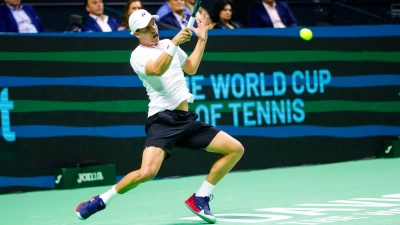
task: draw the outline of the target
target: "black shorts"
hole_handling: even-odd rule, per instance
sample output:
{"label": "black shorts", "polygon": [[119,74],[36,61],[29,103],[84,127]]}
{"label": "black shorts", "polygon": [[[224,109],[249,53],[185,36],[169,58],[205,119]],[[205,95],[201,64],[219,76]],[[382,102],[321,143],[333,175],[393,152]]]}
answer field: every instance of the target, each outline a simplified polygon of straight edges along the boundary
{"label": "black shorts", "polygon": [[148,117],[145,129],[147,135],[147,139],[145,143],[145,147],[158,147],[164,150],[167,154],[166,158],[171,157],[171,151],[174,146],[195,149],[200,149],[204,150],[211,142],[220,130],[201,121],[197,121],[198,115],[193,112],[189,112],[178,110],[166,110]]}

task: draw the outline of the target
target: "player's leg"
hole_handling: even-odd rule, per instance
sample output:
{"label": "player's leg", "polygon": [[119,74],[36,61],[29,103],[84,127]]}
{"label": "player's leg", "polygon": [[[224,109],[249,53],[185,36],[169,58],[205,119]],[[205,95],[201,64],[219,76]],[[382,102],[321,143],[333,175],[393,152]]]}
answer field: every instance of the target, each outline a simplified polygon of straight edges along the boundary
{"label": "player's leg", "polygon": [[219,153],[223,156],[217,160],[213,165],[206,179],[210,184],[216,185],[234,166],[240,159],[244,153],[244,148],[240,142],[226,133],[221,130],[214,138],[208,146],[207,145],[206,151],[210,152]]}
{"label": "player's leg", "polygon": [[187,200],[186,199],[185,203],[189,209],[204,220],[210,223],[216,223],[216,218],[211,212],[209,205],[210,197],[211,193],[215,186],[234,166],[240,159],[244,153],[244,149],[241,143],[229,135],[222,131],[219,131],[206,148],[206,151],[210,152],[219,153],[223,155],[215,162],[211,168],[210,172],[198,191]]}
{"label": "player's leg", "polygon": [[79,219],[83,220],[88,218],[92,215],[101,210],[105,209],[107,204],[113,196],[117,194],[117,193],[122,194],[136,187],[140,184],[153,179],[158,172],[165,157],[165,152],[161,148],[155,147],[147,147],[143,152],[141,168],[126,175],[115,185],[109,190],[101,195],[92,197],[89,201],[80,203],[76,209],[76,213]]}
{"label": "player's leg", "polygon": [[155,147],[147,147],[144,151],[142,161],[141,168],[126,175],[116,184],[115,188],[117,193],[122,194],[136,187],[140,184],[150,180],[154,178],[158,172],[165,157],[166,153],[161,148]]}

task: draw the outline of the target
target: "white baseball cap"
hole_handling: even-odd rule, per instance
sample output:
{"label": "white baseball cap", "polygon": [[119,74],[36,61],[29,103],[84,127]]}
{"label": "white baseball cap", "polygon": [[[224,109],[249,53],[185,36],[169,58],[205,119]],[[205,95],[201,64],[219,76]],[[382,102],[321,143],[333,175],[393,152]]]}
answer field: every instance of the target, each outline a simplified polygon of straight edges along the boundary
{"label": "white baseball cap", "polygon": [[159,18],[159,16],[157,15],[151,15],[150,13],[143,9],[139,9],[130,15],[129,20],[129,27],[132,35],[138,29],[146,27],[149,23],[152,18]]}

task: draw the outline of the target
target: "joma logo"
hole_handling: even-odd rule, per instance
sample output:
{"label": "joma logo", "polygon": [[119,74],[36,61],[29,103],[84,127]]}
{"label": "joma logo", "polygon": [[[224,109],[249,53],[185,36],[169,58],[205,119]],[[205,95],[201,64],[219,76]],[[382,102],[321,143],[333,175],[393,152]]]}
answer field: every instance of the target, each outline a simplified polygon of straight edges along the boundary
{"label": "joma logo", "polygon": [[88,182],[102,180],[104,179],[102,172],[95,172],[91,173],[79,173],[78,176],[77,183]]}

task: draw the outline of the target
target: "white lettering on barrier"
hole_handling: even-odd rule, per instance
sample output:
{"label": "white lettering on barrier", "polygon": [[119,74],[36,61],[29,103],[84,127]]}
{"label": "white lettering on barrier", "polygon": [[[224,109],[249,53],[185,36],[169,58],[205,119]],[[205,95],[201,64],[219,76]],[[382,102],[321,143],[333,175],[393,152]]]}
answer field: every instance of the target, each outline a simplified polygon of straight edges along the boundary
{"label": "white lettering on barrier", "polygon": [[56,180],[55,181],[56,184],[59,184],[61,180],[62,176],[63,175],[58,175]]}
{"label": "white lettering on barrier", "polygon": [[105,180],[104,179],[102,172],[95,172],[93,173],[79,173],[78,176],[77,183],[88,182],[101,180]]}

